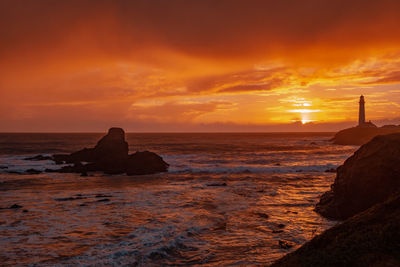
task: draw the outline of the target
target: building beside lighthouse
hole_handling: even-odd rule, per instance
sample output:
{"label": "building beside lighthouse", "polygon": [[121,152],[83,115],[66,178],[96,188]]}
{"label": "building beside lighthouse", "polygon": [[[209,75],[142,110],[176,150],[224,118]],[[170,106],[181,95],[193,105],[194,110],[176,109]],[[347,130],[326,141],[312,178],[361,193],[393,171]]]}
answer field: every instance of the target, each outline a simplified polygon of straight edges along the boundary
{"label": "building beside lighthouse", "polygon": [[378,127],[375,125],[370,121],[366,122],[365,111],[365,100],[363,95],[360,96],[359,105],[359,114],[358,127],[376,127],[374,128]]}

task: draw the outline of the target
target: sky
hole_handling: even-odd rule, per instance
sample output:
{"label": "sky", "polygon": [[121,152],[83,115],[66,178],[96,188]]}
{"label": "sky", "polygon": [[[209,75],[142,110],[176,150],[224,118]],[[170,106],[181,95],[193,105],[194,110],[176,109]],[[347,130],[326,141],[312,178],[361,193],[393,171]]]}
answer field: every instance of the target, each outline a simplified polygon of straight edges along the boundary
{"label": "sky", "polygon": [[356,125],[358,118],[358,101],[361,94],[366,97],[366,117],[379,125],[400,123],[400,0],[363,1],[351,0],[258,1],[254,0],[181,0],[110,1],[98,0],[0,0],[0,132],[102,132],[112,126],[119,126],[130,132],[273,131],[333,131]]}

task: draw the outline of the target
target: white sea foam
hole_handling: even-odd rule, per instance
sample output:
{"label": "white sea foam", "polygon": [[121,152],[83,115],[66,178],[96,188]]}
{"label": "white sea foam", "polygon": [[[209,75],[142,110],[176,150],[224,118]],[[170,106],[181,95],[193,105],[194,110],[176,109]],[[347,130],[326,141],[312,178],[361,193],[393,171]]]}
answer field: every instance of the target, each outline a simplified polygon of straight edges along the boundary
{"label": "white sea foam", "polygon": [[[335,223],[321,217],[312,210],[321,193],[328,190],[335,175],[323,171],[339,166],[356,148],[336,146],[324,141],[328,136],[300,134],[200,134],[127,134],[133,149],[156,151],[170,164],[170,172],[155,176],[98,175],[81,178],[79,174],[54,174],[20,175],[7,173],[11,171],[23,172],[30,168],[39,170],[62,167],[50,161],[27,161],[22,159],[28,156],[75,150],[93,145],[100,135],[83,134],[55,136],[48,134],[44,137],[40,135],[19,137],[18,142],[1,147],[5,142],[0,134],[0,166],[8,166],[0,171],[1,196],[0,201],[0,257],[5,265],[60,265],[105,266],[136,265],[140,266],[197,265],[218,266],[239,265],[267,265],[288,252],[278,246],[278,240],[287,240],[295,243],[294,249]],[[22,205],[21,209],[8,209],[14,204]],[[7,136],[6,140],[14,140],[15,136]]]}

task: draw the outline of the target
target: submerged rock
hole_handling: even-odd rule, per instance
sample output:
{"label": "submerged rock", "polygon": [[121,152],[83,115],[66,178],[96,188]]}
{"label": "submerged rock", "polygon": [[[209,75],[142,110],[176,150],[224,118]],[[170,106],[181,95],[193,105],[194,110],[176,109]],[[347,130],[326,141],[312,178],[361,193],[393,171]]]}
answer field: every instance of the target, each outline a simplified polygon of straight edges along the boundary
{"label": "submerged rock", "polygon": [[35,169],[31,169],[33,168],[26,170],[25,172],[29,174],[38,174],[42,173],[42,171]]}
{"label": "submerged rock", "polygon": [[88,197],[76,196],[78,197],[72,197],[60,198],[56,198],[53,200],[60,201],[69,201],[78,200],[85,199]]}
{"label": "submerged rock", "polygon": [[36,156],[24,158],[24,160],[39,161],[48,160],[52,160],[52,157],[48,156],[38,155]]}
{"label": "submerged rock", "polygon": [[46,172],[79,173],[83,176],[87,176],[87,172],[94,171],[101,171],[108,174],[117,174],[126,173],[129,175],[133,175],[152,174],[167,171],[169,166],[159,155],[149,151],[139,152],[129,155],[129,151],[128,144],[125,140],[125,133],[123,129],[119,128],[110,128],[107,134],[99,140],[94,148],[86,148],[70,154],[59,154],[53,155],[52,159],[58,164],[63,163],[74,164],[72,165],[65,166],[57,170],[52,170],[46,169]]}
{"label": "submerged rock", "polygon": [[13,204],[13,205],[8,208],[11,209],[19,209],[24,207],[18,204]]}
{"label": "submerged rock", "polygon": [[269,218],[269,215],[265,213],[257,212],[254,214],[262,218],[267,219]]}
{"label": "submerged rock", "polygon": [[97,202],[108,202],[111,200],[107,198],[103,199],[97,200]]}
{"label": "submerged rock", "polygon": [[279,240],[278,245],[279,243],[279,247],[284,249],[288,249],[294,246],[293,245],[291,242],[290,242],[283,240]]}
{"label": "submerged rock", "polygon": [[320,235],[315,237],[297,250],[285,256],[270,266],[276,267],[291,266],[400,266],[400,194],[395,194],[390,199],[383,203],[378,204],[359,214],[332,228],[327,230]]}
{"label": "submerged rock", "polygon": [[345,219],[374,205],[385,200],[400,189],[400,133],[382,136],[378,136],[368,143],[364,145],[345,161],[345,163],[337,169],[337,175],[331,190],[322,195],[320,200],[316,207],[317,212],[326,217],[334,219]]}
{"label": "submerged rock", "polygon": [[223,182],[224,183],[213,183],[207,184],[207,186],[216,187],[220,186],[223,187],[227,186],[227,183]]}

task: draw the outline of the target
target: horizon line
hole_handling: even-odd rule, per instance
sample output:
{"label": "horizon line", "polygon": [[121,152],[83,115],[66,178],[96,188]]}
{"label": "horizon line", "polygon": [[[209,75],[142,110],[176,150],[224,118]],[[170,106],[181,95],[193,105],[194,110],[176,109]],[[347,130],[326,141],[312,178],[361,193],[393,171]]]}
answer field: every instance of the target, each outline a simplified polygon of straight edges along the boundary
{"label": "horizon line", "polygon": [[[218,133],[222,134],[227,133],[327,133],[325,134],[331,133],[335,133],[338,131],[135,131],[125,131],[126,134],[133,133],[147,133],[152,134],[157,133],[161,134],[178,133],[186,133],[190,134],[203,133]],[[108,131],[85,131],[81,132],[77,131],[25,131],[0,131],[0,134],[49,134],[47,133],[56,134],[65,134],[80,133],[78,134],[87,133],[95,134],[99,133],[100,134]]]}

